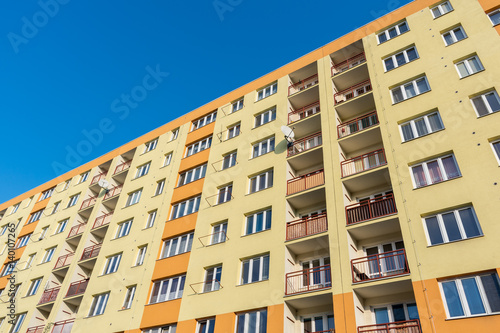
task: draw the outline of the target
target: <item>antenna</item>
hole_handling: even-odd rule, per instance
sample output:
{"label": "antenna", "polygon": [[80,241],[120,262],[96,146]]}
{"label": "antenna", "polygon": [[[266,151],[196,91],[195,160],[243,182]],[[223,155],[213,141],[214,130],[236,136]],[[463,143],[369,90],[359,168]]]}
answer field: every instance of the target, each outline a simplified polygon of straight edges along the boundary
{"label": "antenna", "polygon": [[109,186],[109,182],[106,180],[102,179],[98,181],[98,185],[102,188],[107,190],[107,189]]}
{"label": "antenna", "polygon": [[295,134],[293,131],[294,130],[294,126],[293,128],[283,125],[282,127],[281,125],[281,130],[284,135],[287,142],[287,147],[289,148],[293,145]]}

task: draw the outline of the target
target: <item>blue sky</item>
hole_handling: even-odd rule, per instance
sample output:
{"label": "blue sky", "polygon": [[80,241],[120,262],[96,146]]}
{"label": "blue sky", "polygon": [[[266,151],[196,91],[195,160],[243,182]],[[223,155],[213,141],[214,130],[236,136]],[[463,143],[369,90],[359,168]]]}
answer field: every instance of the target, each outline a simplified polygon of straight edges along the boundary
{"label": "blue sky", "polygon": [[[222,0],[173,1],[161,0],[109,0],[105,1],[85,0],[3,1],[0,12],[0,150],[0,202],[4,202],[69,170],[95,158],[291,61],[411,1],[408,0],[366,1],[347,2],[311,0],[307,1]],[[108,130],[89,147],[77,146],[100,126]],[[155,73],[157,81],[147,81],[147,90],[138,88],[144,86],[143,79],[149,73]],[[133,90],[141,100],[136,103],[124,100]],[[79,159],[67,159],[68,152],[80,150]],[[129,111],[125,116],[123,111],[126,104]]]}

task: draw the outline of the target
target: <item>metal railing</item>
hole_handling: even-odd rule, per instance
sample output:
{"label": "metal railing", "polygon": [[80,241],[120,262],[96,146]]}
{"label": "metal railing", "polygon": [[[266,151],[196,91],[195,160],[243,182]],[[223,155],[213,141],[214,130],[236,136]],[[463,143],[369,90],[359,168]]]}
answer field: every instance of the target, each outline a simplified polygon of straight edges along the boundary
{"label": "metal railing", "polygon": [[[225,231],[221,230],[221,231],[213,233],[208,235],[202,236],[198,238],[200,242],[203,246],[213,245],[226,242],[228,240],[229,240]],[[211,239],[205,243],[207,243],[206,245],[203,240],[207,238]]]}
{"label": "metal railing", "polygon": [[95,176],[94,176],[90,184],[91,185],[93,185],[99,182],[99,180],[104,179],[107,174],[107,172],[103,172],[99,174]]}
{"label": "metal railing", "polygon": [[288,96],[289,96],[305,89],[313,86],[317,84],[318,84],[318,74],[314,74],[298,82],[293,84],[288,87]]}
{"label": "metal railing", "polygon": [[335,329],[326,329],[328,330],[318,331],[311,332],[307,330],[305,330],[305,333],[335,333]]}
{"label": "metal railing", "polygon": [[288,113],[288,124],[298,121],[313,115],[320,112],[320,105],[319,101],[313,103],[296,110],[292,110],[292,111]]}
{"label": "metal railing", "polygon": [[38,305],[48,303],[56,300],[58,294],[60,290],[60,287],[56,287],[51,289],[45,290],[38,304]]}
{"label": "metal railing", "polygon": [[337,64],[334,64],[331,69],[332,75],[333,76],[339,74],[343,72],[359,65],[365,62],[366,62],[366,57],[364,52],[363,52]]}
{"label": "metal railing", "polygon": [[338,138],[340,139],[363,130],[370,127],[378,124],[379,122],[376,110],[371,112],[366,114],[362,116],[341,124],[337,125]]}
{"label": "metal railing", "polygon": [[83,233],[86,225],[88,224],[86,223],[81,223],[77,225],[76,225],[71,228],[67,237],[68,238],[78,235]]}
{"label": "metal railing", "polygon": [[97,197],[98,196],[93,196],[95,197],[91,197],[83,201],[81,206],[79,210],[81,210],[89,207],[92,206],[96,203]]}
{"label": "metal railing", "polygon": [[39,325],[41,326],[32,327],[28,328],[26,332],[27,333],[42,333],[44,329],[45,325]]}
{"label": "metal railing", "polygon": [[211,207],[225,203],[230,201],[234,199],[233,195],[232,194],[232,188],[230,189],[225,189],[214,195],[205,198],[205,199],[209,205]]}
{"label": "metal railing", "polygon": [[74,253],[70,253],[59,257],[53,269],[57,269],[62,267],[67,266],[71,263],[71,260],[74,255]]}
{"label": "metal railing", "polygon": [[348,225],[390,215],[397,213],[397,211],[393,195],[392,194],[388,194],[376,198],[360,202],[352,205],[346,206],[346,220]]}
{"label": "metal railing", "polygon": [[420,323],[418,319],[403,321],[386,323],[384,324],[378,324],[362,326],[358,326],[358,333],[421,333]]}
{"label": "metal railing", "polygon": [[287,222],[286,227],[286,241],[291,240],[324,232],[328,230],[327,216],[326,212],[315,216],[312,216],[289,222]]}
{"label": "metal railing", "polygon": [[89,280],[90,279],[86,279],[82,280],[71,283],[65,296],[65,297],[69,297],[84,293],[87,287]]}
{"label": "metal railing", "polygon": [[317,133],[307,136],[298,140],[294,141],[290,147],[288,147],[287,156],[288,157],[295,155],[316,147],[321,145],[322,143],[322,134],[321,132],[317,132]]}
{"label": "metal railing", "polygon": [[118,185],[106,191],[106,194],[104,195],[103,200],[106,200],[118,195],[121,193],[123,186],[124,185]]}
{"label": "metal railing", "polygon": [[52,330],[51,333],[69,333],[71,330],[75,319],[70,319],[63,321],[55,322]]}
{"label": "metal railing", "polygon": [[324,171],[325,170],[321,169],[295,178],[294,178],[287,181],[287,195],[291,195],[314,187],[319,186],[324,184]]}
{"label": "metal railing", "polygon": [[407,274],[409,273],[409,269],[407,261],[406,254],[404,249],[398,249],[398,250],[381,253],[365,257],[352,259],[351,262],[352,279],[353,283],[373,280]]}
{"label": "metal railing", "polygon": [[80,261],[81,261],[95,257],[98,255],[102,246],[102,242],[101,244],[96,244],[96,245],[85,248],[80,259]]}
{"label": "metal railing", "polygon": [[114,211],[107,214],[103,215],[102,215],[96,218],[92,227],[92,229],[98,228],[98,227],[109,224],[113,215]]}
{"label": "metal railing", "polygon": [[379,149],[341,162],[341,176],[344,177],[350,176],[359,173],[387,164],[387,162],[384,149]]}
{"label": "metal railing", "polygon": [[364,94],[368,92],[372,91],[372,88],[370,80],[366,80],[351,87],[342,91],[338,92],[334,94],[334,104],[337,105]]}
{"label": "metal railing", "polygon": [[198,294],[215,291],[222,289],[223,287],[217,279],[196,283],[190,284],[190,286],[194,293]]}
{"label": "metal railing", "polygon": [[285,286],[285,295],[291,295],[305,292],[314,291],[330,288],[331,286],[331,269],[329,263],[328,265],[320,266],[299,271],[295,272],[287,273],[285,277],[286,281]]}
{"label": "metal railing", "polygon": [[132,161],[133,160],[129,160],[129,161],[124,162],[119,165],[115,168],[114,175],[125,170],[129,169],[131,165]]}

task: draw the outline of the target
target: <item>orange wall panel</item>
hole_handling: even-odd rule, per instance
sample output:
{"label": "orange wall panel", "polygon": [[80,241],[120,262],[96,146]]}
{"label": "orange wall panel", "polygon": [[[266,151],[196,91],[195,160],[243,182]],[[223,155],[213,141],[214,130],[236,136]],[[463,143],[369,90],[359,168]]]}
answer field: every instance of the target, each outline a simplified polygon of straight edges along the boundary
{"label": "orange wall panel", "polygon": [[23,226],[18,236],[18,238],[20,238],[28,234],[33,233],[36,228],[38,221]]}
{"label": "orange wall panel", "polygon": [[173,203],[179,202],[202,193],[203,186],[204,182],[204,178],[202,178],[190,183],[180,187],[178,187],[174,190],[171,201]]}
{"label": "orange wall panel", "polygon": [[267,319],[268,317],[267,326],[267,331],[270,332],[283,332],[284,330],[284,304],[278,304],[276,305],[268,306],[267,311]]}
{"label": "orange wall panel", "polygon": [[197,321],[193,319],[193,320],[184,321],[178,322],[177,327],[176,333],[194,333],[196,329]]}
{"label": "orange wall panel", "polygon": [[[0,277],[0,289],[5,289],[7,286],[9,282],[9,279],[11,275],[6,275],[8,276]],[[4,291],[4,293],[6,292],[8,291]]]}
{"label": "orange wall panel", "polygon": [[145,306],[141,323],[140,327],[143,329],[158,326],[174,323],[176,323],[178,318],[181,303],[181,299],[174,300],[168,301],[165,302],[147,305]]}
{"label": "orange wall panel", "polygon": [[14,260],[19,260],[24,252],[26,248],[26,246],[23,247],[15,250],[15,255]]}
{"label": "orange wall panel", "polygon": [[[216,316],[214,333],[223,333],[234,332],[235,328],[235,323],[236,315],[233,313],[228,313],[224,314],[221,314]],[[283,331],[278,331],[281,332]]]}
{"label": "orange wall panel", "polygon": [[333,295],[335,327],[337,332],[357,332],[357,328],[355,316],[355,308],[353,296],[352,291],[351,293],[337,294]]}
{"label": "orange wall panel", "polygon": [[195,142],[200,140],[213,134],[215,125],[215,122],[213,122],[209,124],[194,131],[189,133],[187,136],[185,145],[187,146]]}
{"label": "orange wall panel", "polygon": [[500,2],[497,0],[479,0],[479,2],[483,8],[485,12],[488,12],[500,6]]}
{"label": "orange wall panel", "polygon": [[205,149],[205,150],[190,156],[182,159],[179,169],[179,173],[183,172],[203,163],[207,162],[209,157],[210,149]]}
{"label": "orange wall panel", "polygon": [[37,202],[35,204],[32,210],[32,212],[35,212],[42,209],[46,208],[48,203],[50,199],[51,198],[47,198],[47,199]]}
{"label": "orange wall panel", "polygon": [[187,272],[188,265],[190,256],[190,252],[163,259],[157,260],[155,266],[153,273],[152,280],[154,281],[165,278],[170,276],[174,276],[182,274]]}
{"label": "orange wall panel", "polygon": [[195,229],[197,217],[197,213],[195,213],[170,221],[166,221],[162,237],[162,239],[166,239],[192,231]]}

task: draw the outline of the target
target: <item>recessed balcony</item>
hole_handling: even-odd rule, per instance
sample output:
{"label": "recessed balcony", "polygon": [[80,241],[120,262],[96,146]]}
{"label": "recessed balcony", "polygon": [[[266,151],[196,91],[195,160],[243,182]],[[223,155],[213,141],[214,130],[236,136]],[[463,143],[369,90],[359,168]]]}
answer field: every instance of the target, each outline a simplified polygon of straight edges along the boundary
{"label": "recessed balcony", "polygon": [[54,326],[51,332],[52,333],[67,333],[71,332],[72,327],[75,319],[68,319],[70,320],[66,320],[57,322],[54,323]]}
{"label": "recessed balcony", "polygon": [[100,180],[105,178],[107,174],[107,172],[104,172],[100,173],[92,178],[92,180],[90,184],[90,186],[98,184],[98,183]]}
{"label": "recessed balcony", "polygon": [[132,161],[131,159],[120,164],[116,167],[113,175],[116,175],[121,172],[129,169],[131,165]]}
{"label": "recessed balcony", "polygon": [[316,85],[318,84],[318,74],[314,74],[310,76],[297,82],[290,85],[288,89],[288,96],[294,95],[295,94],[306,89]]}
{"label": "recessed balcony", "polygon": [[395,322],[391,322],[383,324],[378,324],[362,326],[358,326],[358,333],[417,333],[421,333],[421,329],[419,319],[404,321]]}
{"label": "recessed balcony", "polygon": [[346,160],[341,162],[341,171],[342,177],[346,177],[379,167],[387,164],[387,162],[384,149],[380,149]]}
{"label": "recessed balcony", "polygon": [[398,276],[410,273],[407,261],[406,253],[404,249],[399,249],[397,250],[376,254],[365,257],[352,259],[351,263],[352,279],[353,283],[369,281]]}
{"label": "recessed balcony", "polygon": [[73,226],[70,230],[68,234],[67,238],[70,238],[79,235],[81,235],[84,231],[87,224],[88,223],[80,223],[80,224]]}
{"label": "recessed balcony", "polygon": [[372,111],[360,117],[345,122],[338,125],[337,128],[338,139],[344,138],[352,134],[354,134],[376,125],[379,124],[378,116],[376,111]]}
{"label": "recessed balcony", "polygon": [[372,86],[370,80],[367,80],[362,82],[334,94],[334,104],[335,106],[349,101],[365,94],[372,91]]}
{"label": "recessed balcony", "polygon": [[60,290],[60,286],[55,288],[45,290],[38,304],[39,305],[45,304],[48,303],[55,301],[57,297]]}
{"label": "recessed balcony", "polygon": [[319,100],[315,102],[295,110],[291,109],[293,110],[288,114],[288,124],[290,124],[301,120],[307,118],[320,112],[320,105]]}
{"label": "recessed balcony", "polygon": [[287,273],[285,277],[285,294],[286,296],[315,291],[331,288],[331,269],[329,264],[326,265],[315,267],[294,272]]}
{"label": "recessed balcony", "polygon": [[321,233],[328,231],[327,213],[323,213],[315,216],[311,216],[292,221],[286,223],[286,240],[288,241],[304,237]]}
{"label": "recessed balcony", "polygon": [[288,149],[287,153],[287,157],[289,157],[302,153],[306,151],[322,145],[322,134],[323,133],[320,132],[313,134],[297,140],[293,142],[293,143]]}
{"label": "recessed balcony", "polygon": [[118,185],[106,191],[106,193],[103,198],[103,200],[107,200],[117,196],[122,192],[123,185]]}
{"label": "recessed balcony", "polygon": [[383,217],[397,213],[397,211],[393,195],[391,194],[385,194],[387,195],[382,195],[373,199],[365,200],[355,204],[349,205],[345,207],[347,225],[353,224],[370,220]]}
{"label": "recessed balcony", "polygon": [[93,258],[97,257],[101,249],[102,245],[102,243],[100,244],[96,244],[96,245],[85,248],[82,255],[80,259],[80,261],[82,261]]}
{"label": "recessed balcony", "polygon": [[26,332],[27,333],[43,333],[45,325],[39,325],[41,326],[32,327],[28,328]]}
{"label": "recessed balcony", "polygon": [[366,62],[366,57],[364,52],[361,53],[356,55],[350,58],[332,66],[331,71],[332,76],[335,76],[340,74],[357,66]]}
{"label": "recessed balcony", "polygon": [[291,179],[287,181],[287,195],[290,195],[307,190],[324,184],[324,170],[320,169],[310,173]]}
{"label": "recessed balcony", "polygon": [[54,270],[70,265],[73,257],[74,255],[74,253],[70,253],[59,257],[57,260],[55,265],[53,269]]}
{"label": "recessed balcony", "polygon": [[105,225],[109,224],[113,215],[113,212],[110,212],[110,213],[97,217],[93,224],[92,229],[95,229]]}
{"label": "recessed balcony", "polygon": [[85,279],[83,280],[82,280],[71,283],[65,296],[65,298],[74,296],[79,295],[84,293],[87,287],[89,280],[90,279]]}
{"label": "recessed balcony", "polygon": [[81,206],[79,210],[80,211],[82,211],[95,205],[95,204],[97,200],[97,196],[93,196],[95,197],[91,197],[83,201]]}

